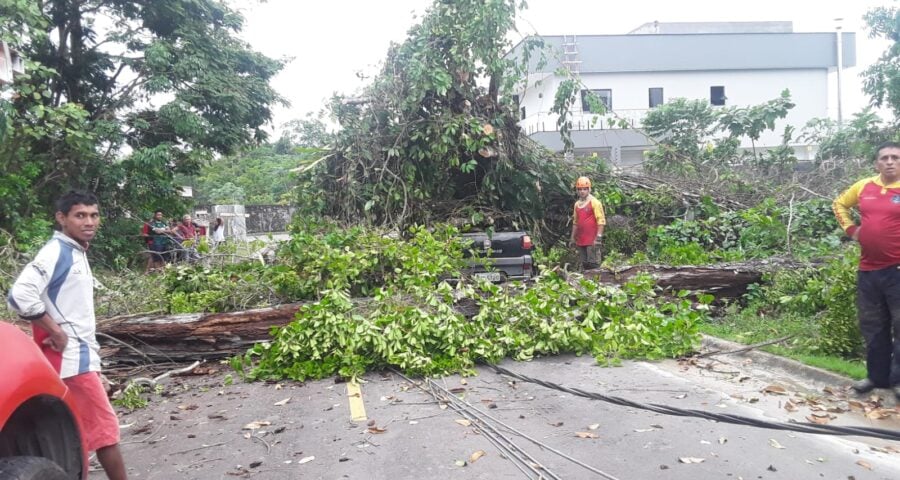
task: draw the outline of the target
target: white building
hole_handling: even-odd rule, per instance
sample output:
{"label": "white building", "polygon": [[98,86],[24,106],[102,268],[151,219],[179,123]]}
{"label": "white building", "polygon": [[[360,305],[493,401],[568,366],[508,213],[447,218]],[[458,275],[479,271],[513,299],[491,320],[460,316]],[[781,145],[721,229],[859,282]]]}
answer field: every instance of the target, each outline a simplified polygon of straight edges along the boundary
{"label": "white building", "polygon": [[6,42],[0,41],[0,86],[8,83],[12,83],[15,75],[24,73],[24,61],[19,52],[11,48]]}
{"label": "white building", "polygon": [[[774,132],[766,132],[756,146],[779,146],[785,125],[795,126],[798,132],[811,118],[829,117],[829,100],[837,94],[829,89],[829,75],[834,76],[840,55],[843,68],[855,66],[855,33],[794,33],[791,22],[672,23],[652,22],[625,35],[543,36],[547,63],[541,66],[537,54],[531,54],[528,77],[517,94],[520,110],[520,125],[529,136],[553,150],[560,151],[564,148],[557,127],[557,116],[550,113],[556,91],[563,78],[553,73],[562,68],[568,69],[601,98],[609,109],[634,128],[623,128],[608,121],[609,115],[594,116],[580,96],[573,108],[573,139],[576,155],[597,153],[619,166],[637,165],[653,143],[638,130],[642,119],[650,109],[673,98],[707,99],[715,106],[751,106],[775,99],[787,88],[796,105],[785,119],[779,122]],[[815,151],[805,145],[794,144],[799,159],[811,158]],[[519,59],[523,53],[523,40],[507,56]],[[742,146],[750,147],[749,139]]]}

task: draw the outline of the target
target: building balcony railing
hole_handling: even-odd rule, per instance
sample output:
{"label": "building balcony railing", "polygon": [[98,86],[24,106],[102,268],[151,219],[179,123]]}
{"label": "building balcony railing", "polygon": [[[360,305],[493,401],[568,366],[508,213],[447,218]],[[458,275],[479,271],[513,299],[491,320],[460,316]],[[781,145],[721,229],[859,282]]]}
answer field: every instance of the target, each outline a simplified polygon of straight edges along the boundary
{"label": "building balcony railing", "polygon": [[[609,130],[626,128],[631,129],[640,128],[643,120],[650,109],[618,109],[604,114],[598,114],[575,112],[571,113],[572,130]],[[529,135],[539,132],[551,132],[560,131],[557,123],[558,115],[542,112],[527,116],[525,119],[518,121],[521,128]]]}

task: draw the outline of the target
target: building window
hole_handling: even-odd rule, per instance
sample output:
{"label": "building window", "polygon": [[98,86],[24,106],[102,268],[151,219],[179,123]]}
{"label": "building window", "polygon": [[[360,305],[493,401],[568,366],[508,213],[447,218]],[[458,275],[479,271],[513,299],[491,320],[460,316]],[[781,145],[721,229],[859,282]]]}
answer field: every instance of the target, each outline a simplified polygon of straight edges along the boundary
{"label": "building window", "polygon": [[725,90],[725,86],[710,86],[710,103],[713,105],[720,106],[725,105],[726,101]]}
{"label": "building window", "polygon": [[526,109],[525,107],[521,107],[520,112],[520,120],[524,120],[526,117]]}
{"label": "building window", "polygon": [[649,108],[653,108],[664,103],[663,88],[649,88]]}
{"label": "building window", "polygon": [[581,90],[582,111],[586,113],[602,113],[600,112],[594,112],[590,107],[588,99],[588,92],[593,93],[604,105],[607,111],[612,111],[612,89],[593,89],[591,90]]}
{"label": "building window", "polygon": [[520,102],[520,98],[518,94],[514,94],[513,96],[512,94],[512,101],[513,105],[518,106]]}

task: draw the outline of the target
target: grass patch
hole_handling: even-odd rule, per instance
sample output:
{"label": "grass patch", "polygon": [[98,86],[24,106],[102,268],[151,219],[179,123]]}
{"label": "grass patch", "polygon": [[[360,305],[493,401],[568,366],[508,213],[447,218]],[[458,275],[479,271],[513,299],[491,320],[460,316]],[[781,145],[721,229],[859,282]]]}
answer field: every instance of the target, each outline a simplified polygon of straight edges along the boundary
{"label": "grass patch", "polygon": [[761,350],[798,361],[804,364],[817,367],[855,379],[866,378],[866,368],[864,362],[858,359],[850,359],[821,353],[815,346],[815,340],[819,335],[819,320],[815,317],[792,314],[771,315],[750,309],[739,310],[735,305],[727,308],[724,316],[710,319],[707,323],[701,323],[700,330],[705,334],[746,345],[759,343],[791,335],[792,338],[780,344],[761,347]]}

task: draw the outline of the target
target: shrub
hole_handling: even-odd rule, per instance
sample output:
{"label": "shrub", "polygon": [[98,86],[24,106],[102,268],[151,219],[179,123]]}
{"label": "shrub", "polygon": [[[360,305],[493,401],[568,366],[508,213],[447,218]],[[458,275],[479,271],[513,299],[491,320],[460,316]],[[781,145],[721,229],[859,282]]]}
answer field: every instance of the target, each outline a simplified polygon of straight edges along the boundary
{"label": "shrub", "polygon": [[859,255],[858,248],[846,248],[840,256],[828,263],[824,269],[825,286],[823,290],[825,309],[822,322],[819,344],[824,353],[849,357],[862,355],[864,348],[864,343],[858,327],[856,304],[856,280]]}

